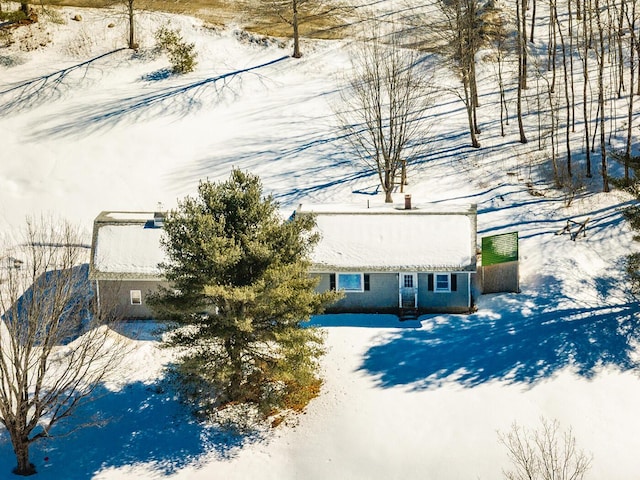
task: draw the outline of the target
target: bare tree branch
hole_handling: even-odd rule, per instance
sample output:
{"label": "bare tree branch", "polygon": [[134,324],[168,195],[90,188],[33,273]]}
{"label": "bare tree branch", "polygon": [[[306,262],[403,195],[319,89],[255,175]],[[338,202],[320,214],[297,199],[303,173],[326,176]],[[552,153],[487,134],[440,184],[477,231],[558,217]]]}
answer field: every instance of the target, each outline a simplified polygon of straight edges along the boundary
{"label": "bare tree branch", "polygon": [[104,381],[107,374],[117,367],[119,359],[124,352],[124,346],[109,328],[115,320],[108,311],[102,316],[97,313],[95,298],[88,280],[86,263],[87,249],[82,246],[80,233],[68,223],[42,217],[38,220],[27,220],[23,237],[18,245],[7,246],[0,255],[0,422],[7,428],[16,456],[17,466],[13,473],[27,475],[36,472],[29,460],[29,446],[38,439],[49,436],[53,426],[73,413],[79,405],[91,399],[94,390]]}
{"label": "bare tree branch", "polygon": [[337,111],[337,118],[348,142],[359,160],[376,172],[385,195],[385,201],[390,202],[400,173],[402,184],[406,176],[406,167],[424,152],[426,144],[423,140],[427,129],[425,112],[429,105],[431,77],[430,69],[425,66],[424,57],[414,50],[401,48],[395,35],[388,36],[388,43],[383,43],[378,30],[374,29],[368,40],[361,42],[352,59],[353,71],[347,81],[347,88],[341,92],[342,102]]}

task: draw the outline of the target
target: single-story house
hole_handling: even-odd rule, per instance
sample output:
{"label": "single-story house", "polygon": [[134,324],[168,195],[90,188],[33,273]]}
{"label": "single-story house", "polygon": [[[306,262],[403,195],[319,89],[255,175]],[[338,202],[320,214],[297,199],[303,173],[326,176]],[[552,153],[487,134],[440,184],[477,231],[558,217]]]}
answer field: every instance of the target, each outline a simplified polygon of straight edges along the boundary
{"label": "single-story house", "polygon": [[470,311],[473,306],[474,279],[476,271],[476,251],[477,205],[422,204],[413,206],[408,195],[404,205],[349,206],[323,205],[299,205],[295,215],[314,214],[320,239],[312,254],[312,274],[320,276],[319,291],[338,290],[344,292],[344,297],[327,310],[335,312],[399,312],[403,315],[431,312],[461,313]]}
{"label": "single-story house", "polygon": [[[313,250],[311,274],[319,277],[318,291],[341,290],[345,296],[327,309],[331,312],[390,312],[411,315],[428,312],[460,313],[472,310],[476,261],[477,207],[472,205],[421,204],[412,206],[409,197],[402,206],[387,204],[373,206],[299,205],[294,215],[315,214],[320,241]],[[109,212],[101,212],[94,222],[93,236],[89,275],[95,286],[101,306],[108,308],[118,306],[124,318],[150,318],[153,314],[147,305],[147,298],[159,285],[168,286],[158,265],[167,259],[159,241],[163,233],[161,215],[150,212]]]}
{"label": "single-story house", "polygon": [[89,279],[94,282],[100,308],[104,310],[117,308],[124,319],[137,319],[152,318],[152,313],[147,304],[147,297],[161,285],[168,286],[158,265],[165,261],[166,257],[160,243],[163,214],[151,212],[126,212],[104,211],[94,220],[92,244],[89,271]]}

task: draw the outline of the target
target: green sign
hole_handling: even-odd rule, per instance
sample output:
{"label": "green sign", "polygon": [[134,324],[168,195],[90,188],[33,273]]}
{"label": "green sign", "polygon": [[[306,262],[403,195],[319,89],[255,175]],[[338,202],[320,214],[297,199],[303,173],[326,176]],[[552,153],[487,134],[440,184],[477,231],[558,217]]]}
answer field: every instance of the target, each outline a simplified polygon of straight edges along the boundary
{"label": "green sign", "polygon": [[510,262],[518,260],[518,232],[513,232],[482,238],[482,265],[486,266]]}

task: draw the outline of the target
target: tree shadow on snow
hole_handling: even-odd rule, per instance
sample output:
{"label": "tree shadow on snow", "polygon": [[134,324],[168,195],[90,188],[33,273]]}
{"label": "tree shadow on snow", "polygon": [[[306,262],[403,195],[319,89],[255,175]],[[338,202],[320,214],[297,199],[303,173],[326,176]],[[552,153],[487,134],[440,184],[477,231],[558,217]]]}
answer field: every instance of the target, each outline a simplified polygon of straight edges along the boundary
{"label": "tree shadow on snow", "polygon": [[57,123],[53,126],[43,127],[31,134],[33,139],[40,139],[52,136],[63,137],[84,135],[101,129],[114,127],[126,119],[134,122],[145,116],[148,118],[159,115],[174,115],[181,117],[201,108],[202,106],[223,98],[225,94],[234,95],[232,84],[239,81],[245,75],[252,73],[258,75],[258,71],[288,59],[287,55],[260,64],[191,82],[157,89],[115,100],[111,100],[95,106],[89,110],[84,104],[73,111],[67,111],[61,124],[59,113],[47,121]]}
{"label": "tree shadow on snow", "polygon": [[163,68],[142,76],[143,81],[151,82],[155,82],[165,80],[171,77],[173,74],[172,70],[168,68]]}
{"label": "tree shadow on snow", "polygon": [[[203,455],[213,454],[221,458],[229,458],[244,444],[258,438],[249,434],[244,435],[197,421],[186,406],[178,401],[176,395],[165,381],[153,384],[138,382],[128,384],[119,391],[103,390],[97,393],[98,399],[81,407],[66,423],[58,425],[52,432],[53,437],[32,446],[31,459],[37,469],[39,478],[90,479],[100,471],[122,467],[144,466],[157,474],[167,476],[188,465],[196,466]],[[1,438],[4,431],[0,431],[0,478],[9,473],[15,462],[8,438]],[[95,425],[73,431],[80,425],[87,423]]]}
{"label": "tree shadow on snow", "polygon": [[[590,379],[604,366],[614,366],[623,371],[637,368],[639,364],[633,355],[640,338],[635,314],[639,306],[632,302],[609,306],[581,306],[564,298],[561,293],[561,283],[552,276],[541,279],[540,294],[510,294],[487,296],[481,301],[491,303],[491,307],[469,315],[448,315],[424,317],[422,329],[402,330],[383,343],[369,348],[360,369],[377,378],[379,386],[385,388],[404,385],[417,390],[435,388],[446,382],[454,382],[465,387],[473,387],[492,381],[532,385],[569,366],[579,375]],[[602,295],[611,286],[607,280],[593,282]]]}
{"label": "tree shadow on snow", "polygon": [[20,82],[0,91],[0,114],[4,115],[24,111],[61,98],[88,78],[89,69],[97,65],[102,60],[115,54],[127,50],[124,48],[119,48],[62,69]]}

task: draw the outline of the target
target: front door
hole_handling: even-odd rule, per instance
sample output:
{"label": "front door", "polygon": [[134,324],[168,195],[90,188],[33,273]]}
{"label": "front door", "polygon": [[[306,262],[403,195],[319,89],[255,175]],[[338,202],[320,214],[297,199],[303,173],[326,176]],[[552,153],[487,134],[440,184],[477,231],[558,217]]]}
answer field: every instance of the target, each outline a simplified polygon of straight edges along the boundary
{"label": "front door", "polygon": [[417,273],[399,273],[399,296],[400,308],[417,308]]}

